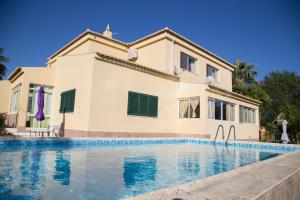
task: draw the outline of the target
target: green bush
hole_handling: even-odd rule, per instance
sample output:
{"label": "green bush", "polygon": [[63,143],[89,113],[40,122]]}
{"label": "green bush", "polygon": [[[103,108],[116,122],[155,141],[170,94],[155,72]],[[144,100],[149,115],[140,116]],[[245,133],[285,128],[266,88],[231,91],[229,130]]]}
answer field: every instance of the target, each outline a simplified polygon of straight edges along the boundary
{"label": "green bush", "polygon": [[2,114],[0,114],[0,132],[2,132],[4,130],[5,126],[5,116]]}
{"label": "green bush", "polygon": [[263,141],[270,142],[275,142],[277,137],[278,140],[278,136],[280,132],[279,126],[276,124],[272,122],[270,123],[271,122],[267,123],[266,123],[265,127],[267,131],[265,136],[264,137]]}

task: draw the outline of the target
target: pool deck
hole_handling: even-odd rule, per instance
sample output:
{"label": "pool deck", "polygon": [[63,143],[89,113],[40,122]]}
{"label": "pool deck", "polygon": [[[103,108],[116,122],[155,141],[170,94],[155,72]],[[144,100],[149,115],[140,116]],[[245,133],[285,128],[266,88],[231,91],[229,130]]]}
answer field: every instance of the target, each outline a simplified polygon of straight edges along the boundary
{"label": "pool deck", "polygon": [[134,197],[127,198],[126,200],[206,200],[218,200],[224,199],[229,200],[244,199],[271,200],[300,200],[300,150],[292,152],[270,159],[251,164],[237,169],[203,179],[190,182],[185,184],[158,190]]}

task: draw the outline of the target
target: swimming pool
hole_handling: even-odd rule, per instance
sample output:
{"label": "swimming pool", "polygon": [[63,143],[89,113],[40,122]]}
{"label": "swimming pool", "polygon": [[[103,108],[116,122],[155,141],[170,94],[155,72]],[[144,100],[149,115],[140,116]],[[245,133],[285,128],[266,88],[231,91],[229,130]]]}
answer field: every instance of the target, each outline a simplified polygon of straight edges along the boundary
{"label": "swimming pool", "polygon": [[125,139],[73,139],[15,140],[6,140],[0,139],[0,199],[118,199],[133,196],[162,188],[185,183],[196,179],[200,179],[227,171],[259,161],[271,158],[297,149],[292,146],[270,145],[250,143],[229,142],[227,147],[223,142],[215,142],[210,140],[188,139],[137,139],[133,140]]}

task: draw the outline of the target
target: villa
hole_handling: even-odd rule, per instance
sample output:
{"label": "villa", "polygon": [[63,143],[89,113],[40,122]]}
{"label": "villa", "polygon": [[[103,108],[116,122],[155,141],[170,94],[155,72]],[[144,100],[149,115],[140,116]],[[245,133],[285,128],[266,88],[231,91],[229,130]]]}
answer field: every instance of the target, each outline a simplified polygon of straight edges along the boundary
{"label": "villa", "polygon": [[163,29],[130,43],[126,43],[113,38],[109,27],[101,34],[88,29],[49,57],[46,67],[17,67],[10,75],[7,80],[0,82],[1,104],[0,113],[6,113],[6,124],[10,127],[16,127],[18,131],[25,131],[27,127],[37,127],[37,121],[33,118],[37,110],[37,89],[42,85],[45,90],[45,106],[44,110],[46,117],[42,124],[43,128],[49,125],[58,125],[64,122],[64,136],[69,137],[184,137],[214,138],[219,125],[223,125],[226,136],[230,126],[234,124],[236,131],[236,140],[259,140],[259,107],[261,102],[239,94],[232,92],[232,76],[235,66],[223,59],[168,28]]}

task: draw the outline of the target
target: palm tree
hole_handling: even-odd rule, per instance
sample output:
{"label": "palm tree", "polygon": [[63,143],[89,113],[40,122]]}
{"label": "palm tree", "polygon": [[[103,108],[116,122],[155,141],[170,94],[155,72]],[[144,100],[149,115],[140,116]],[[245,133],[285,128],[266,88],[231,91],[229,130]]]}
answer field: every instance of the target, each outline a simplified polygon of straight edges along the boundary
{"label": "palm tree", "polygon": [[233,84],[241,84],[250,85],[254,83],[256,83],[255,78],[257,76],[257,72],[253,70],[254,66],[254,64],[251,64],[243,61],[237,60],[236,59],[235,65],[236,67],[233,74]]}
{"label": "palm tree", "polygon": [[5,65],[5,62],[6,64],[9,60],[8,58],[2,55],[3,51],[3,48],[0,48],[0,80],[2,80],[6,73],[7,69]]}

